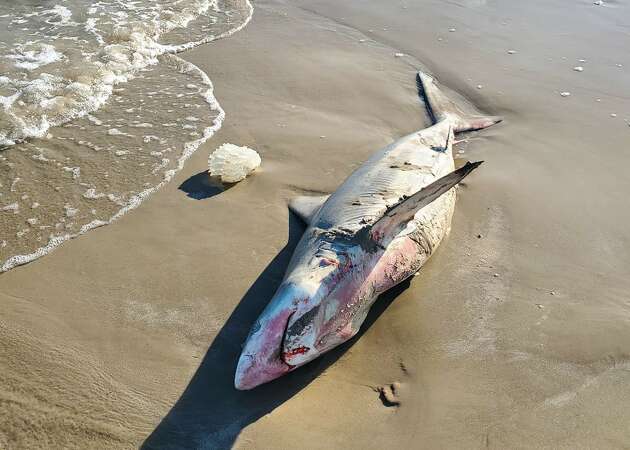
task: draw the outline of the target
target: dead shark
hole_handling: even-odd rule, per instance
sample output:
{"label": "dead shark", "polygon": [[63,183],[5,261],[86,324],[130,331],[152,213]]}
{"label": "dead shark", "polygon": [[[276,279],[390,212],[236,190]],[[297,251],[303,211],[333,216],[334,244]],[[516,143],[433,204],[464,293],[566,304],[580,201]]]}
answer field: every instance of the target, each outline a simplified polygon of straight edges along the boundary
{"label": "dead shark", "polygon": [[244,344],[235,375],[235,387],[240,390],[248,390],[277,378],[307,363],[351,338],[356,334],[378,296],[411,276],[423,266],[449,231],[456,198],[455,186],[481,163],[469,163],[455,171],[452,149],[455,133],[483,129],[501,121],[499,117],[468,117],[443,94],[432,77],[420,71],[418,79],[433,126],[403,137],[375,154],[361,166],[329,197],[300,197],[290,202],[290,209],[304,220],[308,227],[295,250],[283,280],[276,293],[253,326]]}

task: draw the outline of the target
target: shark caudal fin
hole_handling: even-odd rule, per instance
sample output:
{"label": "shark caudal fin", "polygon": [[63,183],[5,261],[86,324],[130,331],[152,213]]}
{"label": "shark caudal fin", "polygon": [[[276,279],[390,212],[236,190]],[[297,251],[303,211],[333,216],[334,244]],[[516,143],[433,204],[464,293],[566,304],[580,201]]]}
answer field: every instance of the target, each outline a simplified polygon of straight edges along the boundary
{"label": "shark caudal fin", "polygon": [[422,72],[418,72],[418,85],[422,95],[425,99],[427,110],[435,124],[448,118],[451,122],[454,132],[460,132],[480,130],[491,126],[502,121],[502,118],[497,116],[470,116],[464,112],[441,91],[435,79],[431,76]]}
{"label": "shark caudal fin", "polygon": [[370,236],[373,241],[377,243],[384,237],[390,235],[402,225],[412,220],[416,212],[422,208],[428,205],[462,181],[464,178],[483,163],[483,161],[473,163],[468,162],[460,168],[440,178],[414,194],[404,199],[395,205],[389,208],[382,217],[375,222],[370,228]]}

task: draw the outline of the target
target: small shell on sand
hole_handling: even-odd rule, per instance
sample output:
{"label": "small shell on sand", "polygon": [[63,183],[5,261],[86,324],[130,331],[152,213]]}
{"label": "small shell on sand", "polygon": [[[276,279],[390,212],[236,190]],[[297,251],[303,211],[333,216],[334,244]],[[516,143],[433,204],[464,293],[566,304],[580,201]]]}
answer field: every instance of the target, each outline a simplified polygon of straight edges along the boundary
{"label": "small shell on sand", "polygon": [[517,50],[508,50],[507,53],[511,55],[514,54],[518,53],[515,51]]}
{"label": "small shell on sand", "polygon": [[403,53],[398,52],[393,55],[398,58],[405,56],[405,54]]}
{"label": "small shell on sand", "polygon": [[574,71],[579,72],[583,72],[584,68],[581,66],[577,66],[573,68]]}
{"label": "small shell on sand", "polygon": [[484,86],[480,84],[475,87],[478,89],[482,89],[483,87]]}
{"label": "small shell on sand", "polygon": [[615,118],[617,117],[617,114],[613,113],[612,114],[611,112],[610,117]]}
{"label": "small shell on sand", "polygon": [[603,0],[597,0],[593,2],[593,4],[599,6],[603,6],[604,4]]}
{"label": "small shell on sand", "polygon": [[451,32],[455,32],[456,30],[456,28],[451,28],[447,31]]}
{"label": "small shell on sand", "polygon": [[562,92],[559,94],[563,97],[568,97],[572,94],[569,92]]}
{"label": "small shell on sand", "polygon": [[209,174],[214,177],[218,177],[223,183],[235,183],[244,179],[260,166],[261,162],[261,157],[256,151],[247,147],[240,147],[230,143],[226,143],[215,150],[209,157],[208,166]]}

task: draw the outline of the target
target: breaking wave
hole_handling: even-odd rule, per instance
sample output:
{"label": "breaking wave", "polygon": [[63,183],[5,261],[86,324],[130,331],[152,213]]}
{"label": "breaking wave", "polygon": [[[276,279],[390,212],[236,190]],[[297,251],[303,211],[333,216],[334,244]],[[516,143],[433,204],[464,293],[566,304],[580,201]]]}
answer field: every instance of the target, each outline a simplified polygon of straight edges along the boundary
{"label": "breaking wave", "polygon": [[149,195],[170,180],[197,148],[221,127],[225,114],[214,96],[212,82],[199,68],[177,57],[175,53],[233,34],[247,25],[254,11],[249,0],[188,0],[138,1],[106,0],[95,2],[72,0],[48,7],[31,0],[10,6],[0,5],[0,104],[0,271],[5,271],[44,255],[64,241],[110,222],[137,206]]}

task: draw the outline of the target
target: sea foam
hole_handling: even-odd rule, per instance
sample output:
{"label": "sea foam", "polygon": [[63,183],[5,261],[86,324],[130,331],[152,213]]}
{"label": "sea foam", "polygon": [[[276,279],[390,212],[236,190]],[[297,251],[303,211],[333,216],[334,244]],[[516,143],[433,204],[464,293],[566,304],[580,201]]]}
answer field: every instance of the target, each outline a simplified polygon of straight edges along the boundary
{"label": "sea foam", "polygon": [[[248,24],[254,10],[249,0],[130,2],[102,1],[87,6],[71,0],[58,8],[12,8],[11,20],[27,20],[19,27],[37,29],[41,40],[16,39],[8,52],[16,57],[7,59],[12,68],[0,78],[0,145],[8,146],[0,155],[0,166],[6,170],[0,182],[0,208],[3,222],[0,228],[0,271],[5,271],[46,254],[65,241],[116,220],[139,205],[150,195],[172,179],[192,154],[221,127],[226,114],[215,97],[212,82],[202,70],[178,57],[174,53],[233,34]],[[21,179],[14,191],[7,189],[15,179]],[[161,128],[159,124],[172,122],[173,128]],[[151,134],[137,133],[151,129]],[[241,5],[242,10],[229,9]]]}
{"label": "sea foam", "polygon": [[244,179],[260,166],[261,162],[260,155],[254,150],[250,148],[237,146],[233,144],[227,143],[217,148],[209,157],[208,166],[209,174],[214,177],[219,177],[223,183],[236,183]]}

